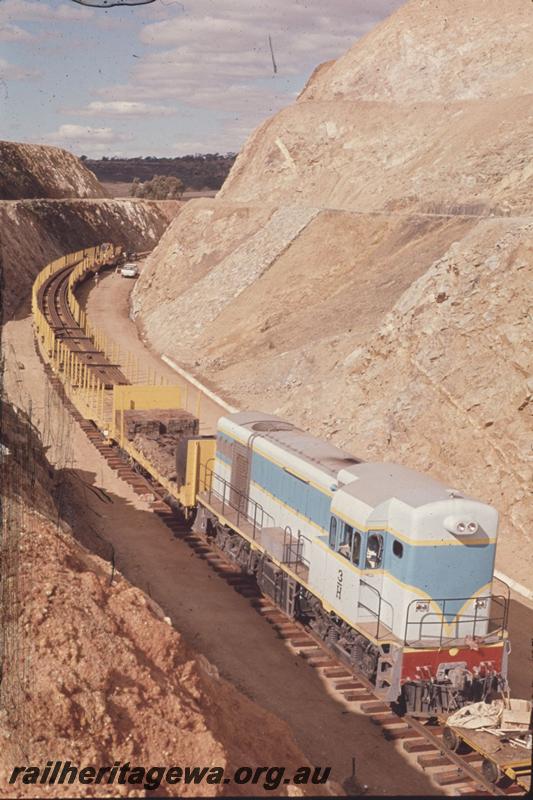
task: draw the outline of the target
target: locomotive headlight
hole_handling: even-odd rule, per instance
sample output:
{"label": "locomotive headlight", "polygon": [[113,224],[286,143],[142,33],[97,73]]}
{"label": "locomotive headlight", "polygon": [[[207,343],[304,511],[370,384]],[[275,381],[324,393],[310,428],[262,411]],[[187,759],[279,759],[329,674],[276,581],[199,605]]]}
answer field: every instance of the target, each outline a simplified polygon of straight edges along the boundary
{"label": "locomotive headlight", "polygon": [[471,535],[476,533],[479,528],[478,524],[472,520],[468,521],[454,516],[447,516],[443,521],[444,527],[451,533],[457,535]]}
{"label": "locomotive headlight", "polygon": [[475,601],[475,608],[477,609],[486,608],[487,606],[487,598],[476,598]]}
{"label": "locomotive headlight", "polygon": [[425,602],[417,602],[415,608],[416,611],[423,612],[427,612],[429,609],[429,603]]}

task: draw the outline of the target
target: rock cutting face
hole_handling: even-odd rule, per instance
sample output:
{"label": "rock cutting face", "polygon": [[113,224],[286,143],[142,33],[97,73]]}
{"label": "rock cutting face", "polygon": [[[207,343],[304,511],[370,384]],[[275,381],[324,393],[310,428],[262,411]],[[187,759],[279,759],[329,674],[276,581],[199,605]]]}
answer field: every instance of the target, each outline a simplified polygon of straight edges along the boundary
{"label": "rock cutting face", "polygon": [[134,289],[133,308],[152,346],[206,375],[238,405],[285,412],[294,421],[371,459],[394,459],[462,487],[501,509],[503,531],[497,559],[525,575],[532,565],[515,559],[526,537],[525,483],[528,479],[526,418],[529,393],[524,356],[527,318],[523,300],[532,245],[530,208],[533,174],[524,155],[531,147],[530,119],[533,112],[533,16],[522,0],[505,2],[505,25],[498,0],[430,1],[411,0],[340,58],[317,69],[297,101],[264,123],[250,137],[216,199],[188,202],[168,229]]}
{"label": "rock cutting face", "polygon": [[364,210],[480,211],[498,208],[519,212],[528,210],[533,178],[523,157],[530,136],[528,118],[531,113],[533,68],[531,9],[519,0],[505,3],[506,26],[501,26],[501,4],[494,0],[468,0],[460,5],[451,0],[414,0],[407,3],[337,60],[317,70],[296,102],[266,122],[250,138],[218,197],[234,201],[309,204],[325,207]]}

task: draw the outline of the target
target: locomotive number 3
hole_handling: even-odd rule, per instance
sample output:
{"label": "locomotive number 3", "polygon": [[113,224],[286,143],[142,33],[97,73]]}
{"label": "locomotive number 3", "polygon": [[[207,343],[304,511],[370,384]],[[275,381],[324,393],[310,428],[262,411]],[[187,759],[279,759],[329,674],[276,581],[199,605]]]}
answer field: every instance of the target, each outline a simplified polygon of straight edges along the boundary
{"label": "locomotive number 3", "polygon": [[336,598],[341,599],[342,592],[343,572],[341,569],[339,569],[337,575],[336,597]]}

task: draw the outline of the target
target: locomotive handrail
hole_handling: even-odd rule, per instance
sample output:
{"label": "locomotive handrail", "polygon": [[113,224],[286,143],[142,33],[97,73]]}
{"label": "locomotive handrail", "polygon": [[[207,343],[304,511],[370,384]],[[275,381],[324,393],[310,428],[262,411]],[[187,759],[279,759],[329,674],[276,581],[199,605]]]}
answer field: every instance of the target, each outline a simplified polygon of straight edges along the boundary
{"label": "locomotive handrail", "polygon": [[[204,486],[209,486],[208,493],[208,498],[210,503],[213,493],[222,503],[222,513],[224,514],[226,505],[237,513],[236,525],[238,526],[242,517],[252,525],[252,537],[255,541],[257,530],[264,527],[265,516],[274,523],[273,517],[265,511],[263,507],[249,496],[237,489],[228,481],[220,476],[205,464]],[[222,484],[222,494],[214,488],[215,480]],[[232,501],[232,494],[238,496],[238,500],[236,506]],[[248,508],[250,504],[253,509],[253,516],[249,513]],[[229,489],[229,496],[226,498],[226,490]],[[208,471],[210,474],[210,479],[208,483]]]}
{"label": "locomotive handrail", "polygon": [[[493,575],[492,582],[492,586],[494,589],[494,581],[498,581],[498,583],[502,584],[505,589],[506,593],[504,613],[505,616],[503,624],[504,629],[507,630],[508,618],[511,596],[511,590],[509,585],[502,579]],[[496,599],[502,597],[502,595],[491,594],[491,599]]]}
{"label": "locomotive handrail", "polygon": [[[363,608],[377,618],[377,625],[375,638],[379,639],[380,624],[385,624],[381,618],[382,603],[385,602],[393,612],[393,607],[391,603],[383,598],[378,589],[368,582],[361,578],[360,581],[360,585],[362,584],[369,588],[378,595],[378,609],[377,613],[360,601],[360,593],[357,606]],[[392,623],[390,628],[385,635],[389,634],[392,629]],[[392,622],[392,615],[391,617],[391,624]]]}
{"label": "locomotive handrail", "polygon": [[[493,595],[489,597],[477,598],[473,597],[453,598],[418,598],[411,601],[407,608],[404,639],[404,644],[411,647],[422,646],[427,646],[428,642],[437,640],[440,648],[445,643],[461,639],[459,626],[470,625],[472,630],[465,634],[474,638],[476,634],[476,627],[487,624],[487,633],[478,634],[480,640],[497,635],[498,639],[503,639],[507,628],[508,606],[508,599],[503,595]],[[466,603],[474,600],[474,614],[456,614],[454,620],[450,623],[445,622],[446,603]],[[489,609],[492,611],[493,600],[504,607],[500,617],[494,618],[490,613],[485,616],[479,616],[476,600],[485,600],[490,601]],[[422,610],[427,612],[421,618],[416,620],[410,619],[411,607],[416,604],[420,605]],[[423,640],[423,627],[433,626],[440,625],[439,635],[430,635]],[[455,625],[456,636],[444,636],[444,624]],[[418,631],[418,638],[412,640],[408,630],[414,626]],[[441,605],[441,611],[430,610],[430,603]],[[497,623],[495,628],[490,629],[490,622]]]}
{"label": "locomotive handrail", "polygon": [[[203,490],[207,492],[208,490],[208,484],[206,483],[207,477],[207,472],[209,471],[212,477],[214,471],[212,467],[208,466],[216,460],[214,456],[207,459],[207,461],[200,464],[200,471],[203,467]],[[202,480],[200,480],[200,486],[202,486]]]}
{"label": "locomotive handrail", "polygon": [[288,566],[296,566],[301,563],[306,569],[310,569],[310,561],[303,556],[303,541],[305,540],[311,544],[311,539],[303,534],[299,530],[296,535],[297,543],[293,543],[294,535],[289,525],[286,525],[284,530],[283,553],[284,562]]}

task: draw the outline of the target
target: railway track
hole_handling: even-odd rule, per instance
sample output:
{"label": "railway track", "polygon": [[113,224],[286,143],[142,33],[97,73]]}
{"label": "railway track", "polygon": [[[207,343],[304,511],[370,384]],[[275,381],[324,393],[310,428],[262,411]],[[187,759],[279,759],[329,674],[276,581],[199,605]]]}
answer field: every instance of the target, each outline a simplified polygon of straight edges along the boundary
{"label": "railway track", "polygon": [[91,373],[103,383],[107,390],[118,384],[123,385],[129,382],[121,370],[120,365],[111,363],[102,352],[95,348],[94,342],[77,322],[70,308],[68,301],[68,281],[74,265],[69,265],[50,276],[39,289],[37,299],[40,308],[47,318],[56,336],[71,352],[75,353],[79,361],[87,367]]}
{"label": "railway track", "polygon": [[[246,574],[204,534],[193,532],[181,513],[169,504],[165,489],[161,486],[116,445],[108,441],[92,421],[84,418],[68,397],[62,382],[43,357],[36,343],[36,351],[43,364],[49,380],[89,440],[116,473],[139,494],[149,501],[153,513],[160,518],[175,538],[182,539],[213,571],[250,602],[260,616],[271,625],[285,646],[319,672],[329,692],[348,708],[368,716],[382,731],[385,740],[398,744],[418,767],[428,773],[434,783],[443,793],[457,796],[524,795],[524,788],[505,776],[495,785],[486,780],[481,771],[482,757],[478,752],[460,753],[449,750],[443,739],[443,726],[435,720],[424,720],[407,715],[401,716],[375,696],[372,685],[364,676],[349,668],[328,651],[322,641],[300,623],[288,617],[260,592],[254,576]],[[86,335],[73,316],[68,303],[68,277],[73,267],[69,266],[52,275],[39,290],[38,305],[54,329],[55,335],[71,349],[86,359],[85,363],[95,370],[107,388],[129,382],[117,365],[111,364]]]}

